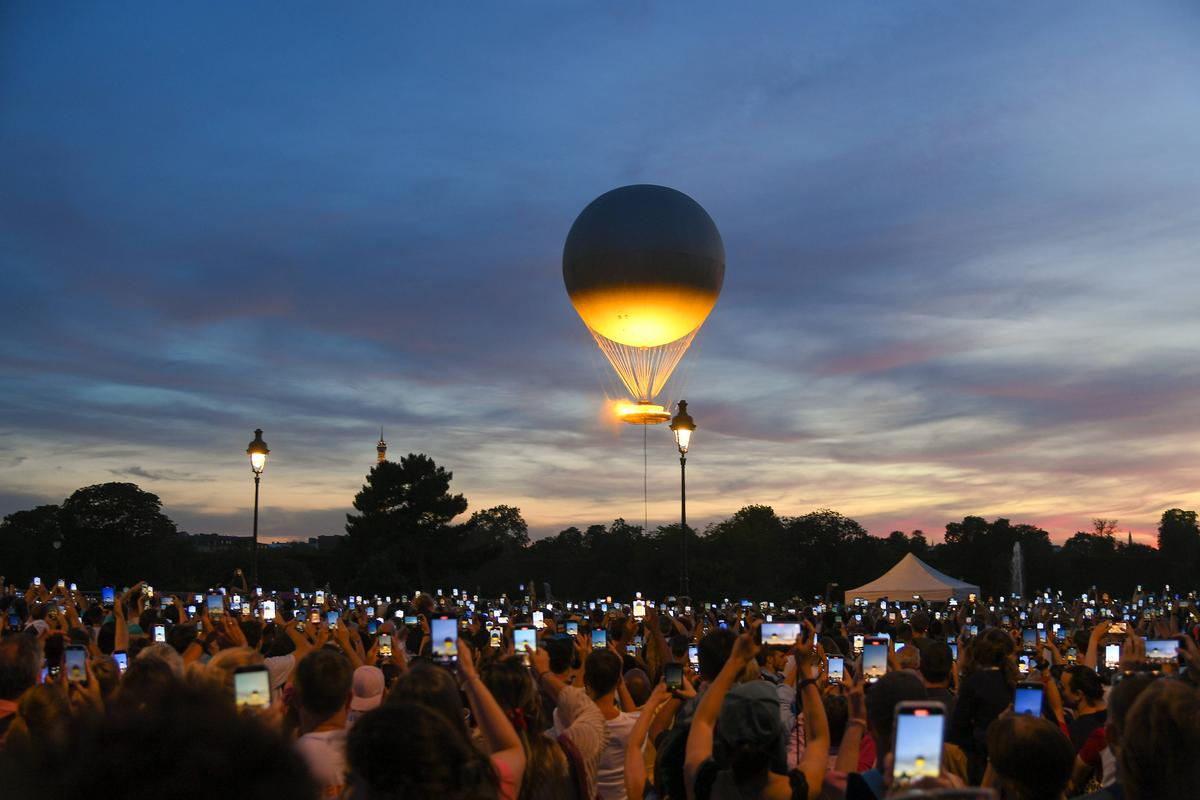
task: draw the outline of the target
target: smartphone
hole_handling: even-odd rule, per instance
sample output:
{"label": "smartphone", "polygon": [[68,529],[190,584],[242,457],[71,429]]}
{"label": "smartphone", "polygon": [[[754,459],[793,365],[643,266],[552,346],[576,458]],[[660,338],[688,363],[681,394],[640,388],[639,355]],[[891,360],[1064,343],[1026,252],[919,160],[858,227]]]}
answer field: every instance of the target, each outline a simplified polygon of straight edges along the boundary
{"label": "smartphone", "polygon": [[41,586],[41,578],[35,576],[33,579],[33,585],[36,586]]}
{"label": "smartphone", "polygon": [[207,598],[207,605],[209,616],[222,616],[224,613],[224,597],[220,594],[209,594]]}
{"label": "smartphone", "polygon": [[1015,714],[1024,714],[1034,716],[1042,716],[1044,688],[1041,683],[1032,681],[1018,683],[1015,694],[1014,709]]}
{"label": "smartphone", "polygon": [[274,621],[276,617],[276,603],[272,600],[263,600],[261,606],[264,621]]}
{"label": "smartphone", "polygon": [[887,671],[888,640],[874,637],[866,640],[863,650],[863,673],[868,683],[877,682]]}
{"label": "smartphone", "polygon": [[1036,647],[1037,637],[1037,630],[1027,628],[1022,630],[1022,643],[1024,648],[1031,650]]}
{"label": "smartphone", "polygon": [[952,660],[957,661],[959,657],[958,654],[958,646],[957,642],[948,643],[952,653]]}
{"label": "smartphone", "polygon": [[118,668],[120,674],[124,674],[128,667],[128,656],[126,651],[122,650],[117,650],[113,652],[112,656]]}
{"label": "smartphone", "polygon": [[63,665],[66,673],[69,682],[87,683],[86,648],[80,645],[70,645],[65,648]]}
{"label": "smartphone", "polygon": [[259,709],[269,707],[271,700],[269,674],[265,665],[252,665],[235,668],[234,681],[235,701],[238,708]]}
{"label": "smartphone", "polygon": [[800,636],[801,626],[800,622],[764,622],[761,627],[762,645],[767,646],[793,646]]}
{"label": "smartphone", "polygon": [[513,629],[513,636],[514,648],[517,653],[521,655],[527,666],[530,661],[528,651],[537,649],[536,629],[531,626],[521,626]]}
{"label": "smartphone", "polygon": [[640,599],[635,599],[633,603],[633,617],[639,620],[644,618],[646,609],[646,604],[644,600]]}
{"label": "smartphone", "polygon": [[827,656],[827,666],[828,680],[830,684],[839,684],[843,681],[844,675],[844,658],[840,656]]}
{"label": "smartphone", "polygon": [[431,618],[430,623],[433,659],[437,663],[448,667],[457,664],[458,656],[458,617],[451,615],[440,615]]}
{"label": "smartphone", "polygon": [[338,629],[340,615],[338,611],[331,611],[333,610],[327,612],[326,619],[328,627],[332,630]]}
{"label": "smartphone", "polygon": [[863,651],[865,640],[865,636],[862,634],[855,634],[853,637],[853,649],[855,653],[860,653]]}
{"label": "smartphone", "polygon": [[937,778],[940,774],[940,765],[944,742],[944,724],[945,708],[942,703],[931,701],[907,701],[897,704],[894,733],[893,786],[903,786],[925,778]]}
{"label": "smartphone", "polygon": [[1023,653],[1018,656],[1018,673],[1021,675],[1028,675],[1031,668],[1031,659],[1029,655]]}
{"label": "smartphone", "polygon": [[688,646],[688,654],[689,662],[693,667],[699,669],[698,646],[693,644]]}
{"label": "smartphone", "polygon": [[390,634],[381,634],[379,638],[379,647],[378,651],[381,658],[391,658],[393,654],[392,647],[392,638]]}
{"label": "smartphone", "polygon": [[325,600],[324,592],[322,590],[318,590],[315,594],[315,602],[318,606],[324,604]]}
{"label": "smartphone", "polygon": [[678,663],[667,663],[665,667],[664,675],[666,686],[669,691],[675,691],[681,689],[683,685],[683,665]]}
{"label": "smartphone", "polygon": [[407,625],[418,625],[418,619],[415,614],[406,614],[404,617],[404,623]]}
{"label": "smartphone", "polygon": [[102,587],[101,598],[103,608],[112,608],[115,604],[115,589],[111,586]]}
{"label": "smartphone", "polygon": [[157,643],[166,643],[165,629],[164,625],[153,625],[153,641]]}
{"label": "smartphone", "polygon": [[1153,640],[1145,639],[1146,659],[1153,663],[1169,663],[1177,660],[1179,651],[1179,642],[1176,640]]}
{"label": "smartphone", "polygon": [[571,620],[566,622],[565,625],[566,631],[568,635],[573,636],[578,635],[579,629],[579,622]]}
{"label": "smartphone", "polygon": [[605,628],[596,628],[591,631],[591,639],[593,649],[602,649],[607,647],[607,633]]}
{"label": "smartphone", "polygon": [[539,629],[543,628],[545,626],[544,617],[544,612],[540,611],[534,611],[532,615],[532,620],[535,627]]}
{"label": "smartphone", "polygon": [[320,621],[320,613],[318,609],[314,608],[310,610],[310,615],[309,620],[311,625],[319,625]]}
{"label": "smartphone", "polygon": [[1127,624],[1124,622],[1117,622],[1110,625],[1108,631],[1108,635],[1119,635],[1123,636],[1127,634]]}
{"label": "smartphone", "polygon": [[1105,668],[1111,669],[1115,669],[1119,666],[1120,658],[1120,645],[1115,643],[1105,645],[1104,664]]}

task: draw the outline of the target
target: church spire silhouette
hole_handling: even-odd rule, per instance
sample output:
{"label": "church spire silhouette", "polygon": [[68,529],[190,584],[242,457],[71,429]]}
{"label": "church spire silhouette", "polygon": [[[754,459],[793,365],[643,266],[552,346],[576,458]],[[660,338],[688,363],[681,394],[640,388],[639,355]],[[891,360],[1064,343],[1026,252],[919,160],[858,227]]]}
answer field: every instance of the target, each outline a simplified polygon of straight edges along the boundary
{"label": "church spire silhouette", "polygon": [[387,445],[383,437],[383,427],[381,426],[380,438],[376,446],[377,454],[377,463],[383,463],[386,459],[386,453]]}

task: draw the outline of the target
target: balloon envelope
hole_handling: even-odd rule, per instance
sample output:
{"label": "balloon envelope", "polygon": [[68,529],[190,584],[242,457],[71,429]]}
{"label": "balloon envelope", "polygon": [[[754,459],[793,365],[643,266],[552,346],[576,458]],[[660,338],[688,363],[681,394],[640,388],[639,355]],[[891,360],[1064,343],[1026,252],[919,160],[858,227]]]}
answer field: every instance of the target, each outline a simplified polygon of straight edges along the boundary
{"label": "balloon envelope", "polygon": [[563,275],[568,295],[585,324],[595,334],[627,347],[650,348],[673,343],[697,331],[716,303],[724,278],[724,246],[714,222],[698,203],[677,190],[655,185],[634,185],[614,189],[591,202],[578,217],[568,234],[563,255]]}

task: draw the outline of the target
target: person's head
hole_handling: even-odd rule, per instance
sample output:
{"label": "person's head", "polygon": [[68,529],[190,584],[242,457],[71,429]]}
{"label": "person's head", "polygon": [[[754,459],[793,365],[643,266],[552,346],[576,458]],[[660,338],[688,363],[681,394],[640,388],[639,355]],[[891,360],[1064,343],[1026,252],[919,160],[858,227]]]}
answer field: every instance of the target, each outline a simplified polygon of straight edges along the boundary
{"label": "person's head", "polygon": [[388,705],[403,702],[419,702],[443,714],[463,736],[467,735],[464,704],[458,686],[448,670],[427,661],[415,661],[410,669],[397,679],[389,692],[383,704]]}
{"label": "person's head", "polygon": [[45,739],[55,735],[64,725],[70,714],[70,706],[64,693],[58,686],[50,684],[31,685],[20,697],[15,716],[7,732],[6,746],[10,748],[36,746]]}
{"label": "person's head", "polygon": [[203,677],[207,680],[232,703],[235,698],[235,674],[237,669],[242,667],[262,665],[264,660],[260,653],[248,647],[233,647],[219,651],[203,667]]}
{"label": "person's head", "polygon": [[1062,676],[1062,699],[1067,706],[1077,709],[1084,705],[1094,705],[1102,702],[1104,695],[1104,687],[1099,677],[1095,671],[1082,665],[1073,665],[1064,670]]}
{"label": "person's head", "polygon": [[930,621],[928,613],[922,610],[913,613],[909,620],[909,623],[915,637],[925,636],[928,633],[930,625]]}
{"label": "person's head", "polygon": [[1012,638],[1008,633],[998,628],[988,628],[970,643],[967,660],[971,671],[978,671],[994,668],[999,669],[1009,686],[1014,686],[1019,678],[1015,662],[1015,654],[1016,648]]}
{"label": "person's head", "polygon": [[771,768],[782,774],[787,772],[785,741],[785,733],[779,713],[777,688],[767,681],[754,680],[733,687],[723,701],[715,731],[714,752],[718,757],[718,762],[729,764],[735,783],[740,787],[760,785]]}
{"label": "person's head", "polygon": [[549,780],[552,775],[560,774],[567,765],[561,750],[552,738],[540,734],[550,727],[540,695],[521,656],[512,656],[486,665],[482,673],[483,681],[514,727],[522,741],[526,757],[526,768],[523,783],[535,787]]}
{"label": "person's head", "polygon": [[570,669],[574,655],[574,643],[573,638],[552,636],[547,638],[541,645],[546,651],[549,658],[549,665],[551,672],[561,675]]}
{"label": "person's head", "polygon": [[326,720],[348,709],[352,694],[353,669],[350,662],[343,654],[331,649],[321,648],[305,655],[296,666],[295,683],[297,698],[302,715],[306,713],[316,720]]}
{"label": "person's head", "polygon": [[608,650],[597,650],[590,653],[585,661],[584,676],[584,685],[590,696],[595,700],[602,698],[615,692],[622,675],[623,665],[623,660],[614,653]]}
{"label": "person's head", "polygon": [[[210,688],[173,682],[155,703],[137,705],[111,704],[104,715],[74,715],[66,722],[63,736],[49,738],[23,758],[9,760],[0,775],[5,797],[50,797],[81,798],[110,793],[133,797],[163,796],[168,785],[173,800],[209,800],[216,797],[284,797],[316,800],[318,794],[301,755],[279,734],[256,717],[237,713],[230,705],[218,701]],[[154,660],[152,669],[163,669],[162,663]]]}
{"label": "person's head", "polygon": [[913,637],[913,628],[909,622],[903,622],[896,626],[896,634],[895,638],[903,642],[911,642]]}
{"label": "person's head", "polygon": [[1070,779],[1075,759],[1075,751],[1070,741],[1057,726],[1043,718],[1026,715],[1010,715],[999,718],[990,725],[987,732],[988,756],[995,771],[1010,795],[1018,800],[1059,800],[1065,790]]}
{"label": "person's head", "polygon": [[1191,685],[1175,679],[1158,679],[1142,691],[1125,716],[1118,760],[1118,772],[1129,800],[1177,800],[1194,797],[1200,784],[1200,694]]}
{"label": "person's head", "polygon": [[354,670],[352,688],[353,696],[350,707],[350,714],[360,716],[376,708],[382,703],[386,685],[385,673],[378,667],[371,665],[363,665]]}
{"label": "person's head", "polygon": [[36,637],[24,633],[10,636],[0,641],[0,699],[14,701],[37,682],[42,660],[42,647]]}
{"label": "person's head", "polygon": [[716,679],[731,654],[736,635],[731,629],[718,629],[702,637],[698,644],[698,668],[700,676],[704,681],[710,682]]}
{"label": "person's head", "polygon": [[900,669],[917,671],[920,667],[921,663],[921,654],[916,646],[910,644],[902,647],[896,654],[896,658]]}
{"label": "person's head", "polygon": [[471,800],[497,797],[499,787],[497,775],[489,760],[444,715],[423,704],[406,700],[393,703],[389,703],[364,715],[351,729],[347,739],[346,755],[349,768],[347,796],[355,800],[394,800],[398,798],[436,797],[440,800]]}
{"label": "person's head", "polygon": [[1154,683],[1155,677],[1145,673],[1138,673],[1120,680],[1109,693],[1107,704],[1106,729],[1106,738],[1109,749],[1115,754],[1119,752],[1120,741],[1122,737],[1128,712],[1142,692]]}
{"label": "person's head", "polygon": [[878,762],[881,766],[883,757],[892,748],[892,734],[895,718],[895,710],[898,703],[906,701],[926,700],[928,695],[923,682],[914,673],[907,671],[888,672],[867,690],[866,699],[868,724],[877,748]]}
{"label": "person's head", "polygon": [[151,643],[140,649],[136,656],[136,660],[155,659],[160,660],[168,666],[176,677],[182,679],[185,671],[184,663],[180,654],[167,643]]}
{"label": "person's head", "polygon": [[789,648],[772,646],[765,646],[760,652],[760,657],[764,668],[773,673],[782,673],[786,667],[789,652]]}
{"label": "person's head", "polygon": [[848,702],[844,696],[835,694],[825,694],[822,699],[830,734],[830,741],[835,748],[841,743],[849,717]]}
{"label": "person's head", "polygon": [[182,654],[198,636],[195,625],[191,624],[180,624],[171,626],[166,633],[166,637],[167,643],[179,653]]}
{"label": "person's head", "polygon": [[640,707],[648,701],[652,688],[650,679],[644,670],[639,667],[626,671],[623,679],[635,705]]}
{"label": "person's head", "polygon": [[936,641],[926,646],[925,650],[921,655],[919,670],[927,686],[942,686],[948,683],[953,666],[953,653],[948,643]]}
{"label": "person's head", "polygon": [[121,679],[116,694],[116,700],[119,705],[134,708],[141,708],[161,704],[163,696],[179,684],[179,678],[169,664],[161,658],[132,658],[125,674]]}

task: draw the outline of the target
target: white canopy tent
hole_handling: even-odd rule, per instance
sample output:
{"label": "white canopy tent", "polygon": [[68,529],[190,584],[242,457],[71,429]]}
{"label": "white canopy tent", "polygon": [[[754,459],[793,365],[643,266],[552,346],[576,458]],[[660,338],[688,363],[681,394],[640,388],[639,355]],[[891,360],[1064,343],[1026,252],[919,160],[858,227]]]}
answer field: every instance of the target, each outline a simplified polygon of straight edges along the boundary
{"label": "white canopy tent", "polygon": [[876,580],[855,589],[845,591],[846,601],[851,602],[858,597],[872,602],[884,598],[892,600],[907,600],[918,594],[924,600],[943,601],[953,598],[966,599],[970,593],[979,594],[979,587],[957,580],[934,569],[909,552],[893,568]]}

